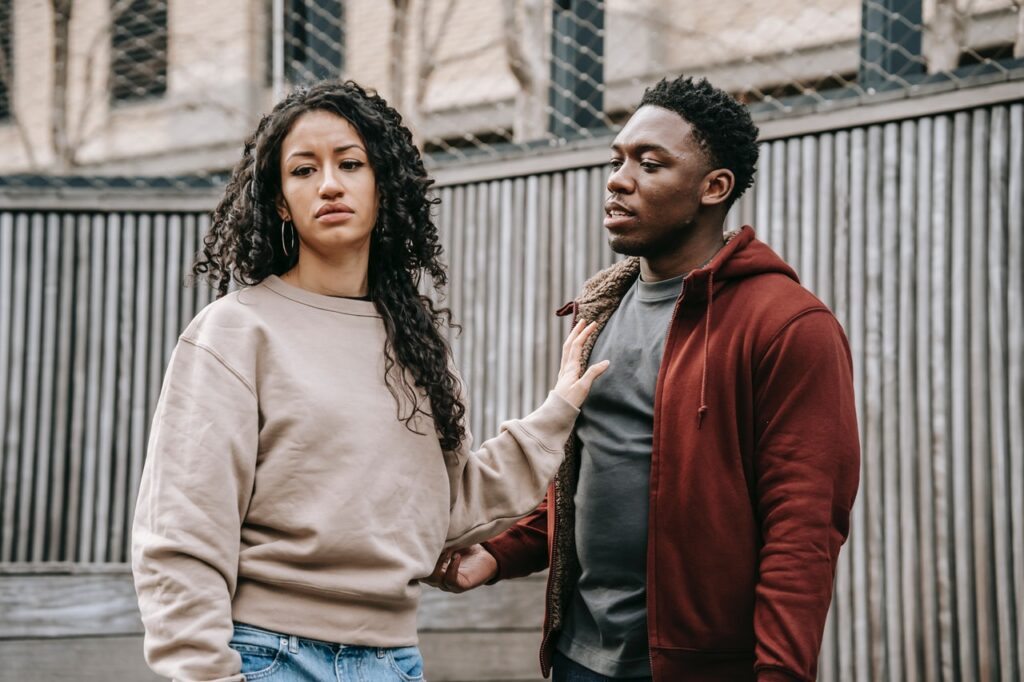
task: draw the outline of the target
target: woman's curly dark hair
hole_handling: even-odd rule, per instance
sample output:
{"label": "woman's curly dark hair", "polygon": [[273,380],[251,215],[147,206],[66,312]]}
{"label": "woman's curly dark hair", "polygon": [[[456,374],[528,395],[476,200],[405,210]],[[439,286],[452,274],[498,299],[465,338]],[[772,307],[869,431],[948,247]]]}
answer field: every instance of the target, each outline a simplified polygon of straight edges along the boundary
{"label": "woman's curly dark hair", "polygon": [[645,90],[640,105],[654,105],[673,111],[692,125],[695,138],[704,150],[712,167],[729,169],[735,175],[735,184],[726,206],[731,206],[753,183],[759,152],[757,141],[758,129],[754,124],[747,108],[727,93],[715,87],[704,78],[680,77],[673,80],[663,79]]}
{"label": "woman's curly dark hair", "polygon": [[[432,416],[443,451],[455,451],[465,438],[465,408],[459,397],[459,382],[452,369],[450,348],[441,329],[452,326],[450,309],[436,307],[432,300],[418,291],[423,273],[430,274],[434,289],[440,294],[447,283],[447,271],[441,260],[442,250],[430,208],[439,201],[428,196],[431,183],[409,130],[402,123],[401,115],[374,92],[368,92],[354,82],[326,81],[292,92],[261,119],[254,133],[245,142],[242,158],[234,170],[212,218],[212,227],[204,239],[204,248],[193,266],[194,277],[207,279],[222,297],[227,293],[232,278],[242,285],[254,285],[271,275],[283,275],[298,261],[297,249],[284,253],[274,202],[281,190],[280,154],[283,140],[301,114],[320,110],[337,114],[351,123],[362,136],[375,177],[379,203],[376,223],[371,234],[368,281],[370,298],[383,320],[387,337],[385,345],[385,381],[397,404],[398,417],[412,430],[416,414]],[[429,398],[429,412],[421,405],[416,388],[422,389]]]}

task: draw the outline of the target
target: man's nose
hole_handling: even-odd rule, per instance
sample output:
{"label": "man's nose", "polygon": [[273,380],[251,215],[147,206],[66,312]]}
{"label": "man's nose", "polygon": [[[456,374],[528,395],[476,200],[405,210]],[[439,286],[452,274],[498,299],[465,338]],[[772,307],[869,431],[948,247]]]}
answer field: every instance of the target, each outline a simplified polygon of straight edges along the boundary
{"label": "man's nose", "polygon": [[634,187],[634,183],[626,171],[626,165],[624,164],[613,170],[609,176],[606,187],[609,192],[619,194],[626,194],[631,193]]}

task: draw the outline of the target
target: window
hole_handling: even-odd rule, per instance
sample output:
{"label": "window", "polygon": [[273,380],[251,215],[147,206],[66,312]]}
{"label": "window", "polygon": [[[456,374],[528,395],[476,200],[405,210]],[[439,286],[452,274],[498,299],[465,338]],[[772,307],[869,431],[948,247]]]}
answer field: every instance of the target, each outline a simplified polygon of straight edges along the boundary
{"label": "window", "polygon": [[111,0],[112,23],[111,38],[111,96],[114,101],[130,101],[160,96],[166,92],[167,86],[168,17],[166,0]]}
{"label": "window", "polygon": [[13,39],[12,0],[0,0],[0,120],[6,119],[11,116],[11,104],[10,95],[14,84],[13,52],[12,47]]}
{"label": "window", "polygon": [[556,0],[553,5],[550,104],[549,130],[558,137],[573,137],[588,129],[597,129],[605,127],[604,108],[604,35],[605,3],[595,0]]}
{"label": "window", "polygon": [[[294,85],[341,76],[344,66],[344,9],[342,0],[283,0],[283,73],[285,81]],[[267,78],[268,85],[273,81],[273,62],[274,22],[271,14]],[[274,5],[270,2],[271,12]]]}

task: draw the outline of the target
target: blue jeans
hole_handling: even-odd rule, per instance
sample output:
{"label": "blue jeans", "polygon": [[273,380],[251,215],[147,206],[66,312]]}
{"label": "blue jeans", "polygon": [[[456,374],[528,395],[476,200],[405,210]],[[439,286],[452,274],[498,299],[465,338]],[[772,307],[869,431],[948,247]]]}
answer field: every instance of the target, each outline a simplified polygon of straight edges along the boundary
{"label": "blue jeans", "polygon": [[612,678],[593,671],[575,662],[556,650],[554,653],[552,677],[554,682],[651,682],[651,677],[635,678]]}
{"label": "blue jeans", "polygon": [[416,646],[390,648],[343,645],[301,638],[265,630],[236,621],[230,647],[242,656],[242,671],[247,681],[290,682],[423,682],[423,660]]}

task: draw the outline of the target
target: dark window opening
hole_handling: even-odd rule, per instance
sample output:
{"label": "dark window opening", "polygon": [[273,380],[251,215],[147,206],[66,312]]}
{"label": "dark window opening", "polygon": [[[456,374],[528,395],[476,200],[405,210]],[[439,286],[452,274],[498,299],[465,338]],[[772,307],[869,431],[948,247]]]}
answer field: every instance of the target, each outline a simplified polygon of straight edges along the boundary
{"label": "dark window opening", "polygon": [[989,61],[997,62],[1012,59],[1014,51],[1014,43],[1003,43],[988,46],[981,48],[971,48],[961,53],[958,62],[960,68],[980,65],[985,64]]}
{"label": "dark window opening", "polygon": [[111,75],[110,91],[113,101],[130,101],[162,96],[167,90],[168,19],[167,0],[111,0],[111,11],[115,13],[111,22]]}
{"label": "dark window opening", "polygon": [[605,3],[595,0],[556,0],[553,6],[551,48],[551,82],[549,90],[549,131],[558,137],[567,138],[577,137],[585,130],[604,128],[604,43]]}
{"label": "dark window opening", "polygon": [[[344,70],[344,8],[342,0],[284,0],[283,34],[284,78],[286,82],[295,85],[305,84],[328,78],[339,78]],[[274,69],[274,32],[273,2],[269,1],[270,19],[268,26],[266,85],[272,84]]]}
{"label": "dark window opening", "polygon": [[12,10],[12,0],[0,0],[0,120],[10,118],[12,112],[11,97],[14,82],[13,53],[13,33]]}

